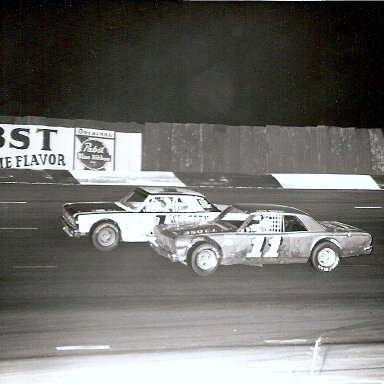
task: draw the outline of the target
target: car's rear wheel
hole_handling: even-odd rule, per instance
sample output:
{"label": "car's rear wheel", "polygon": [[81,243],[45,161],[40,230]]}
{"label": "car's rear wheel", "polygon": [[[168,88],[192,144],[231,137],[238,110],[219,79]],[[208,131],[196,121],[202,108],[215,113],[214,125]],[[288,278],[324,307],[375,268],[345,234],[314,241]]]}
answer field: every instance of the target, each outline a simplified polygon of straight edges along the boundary
{"label": "car's rear wheel", "polygon": [[211,244],[203,243],[194,248],[191,252],[188,258],[188,263],[193,270],[200,276],[208,276],[216,271],[220,264],[220,254],[219,250],[216,246]]}
{"label": "car's rear wheel", "polygon": [[331,271],[335,269],[339,263],[340,251],[336,245],[331,242],[325,242],[318,245],[313,249],[311,257],[312,264],[315,269],[322,272],[327,272]]}
{"label": "car's rear wheel", "polygon": [[101,251],[110,251],[117,247],[120,240],[120,236],[119,229],[114,223],[104,222],[97,225],[93,230],[91,236],[91,241],[95,248]]}

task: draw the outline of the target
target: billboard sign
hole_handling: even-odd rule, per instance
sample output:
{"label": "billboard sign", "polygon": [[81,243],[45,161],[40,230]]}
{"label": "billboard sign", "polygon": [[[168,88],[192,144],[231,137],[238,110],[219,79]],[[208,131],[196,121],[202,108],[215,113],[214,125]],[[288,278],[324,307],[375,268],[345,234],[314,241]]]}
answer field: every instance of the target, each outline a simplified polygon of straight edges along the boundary
{"label": "billboard sign", "polygon": [[83,169],[88,170],[104,170],[111,171],[115,170],[115,131],[98,130],[82,128],[76,128],[75,135],[75,145],[74,168],[75,170],[79,170]]}
{"label": "billboard sign", "polygon": [[52,127],[53,126],[0,124],[0,168],[52,169],[106,171],[141,171],[142,141],[142,133],[128,133],[88,128]]}
{"label": "billboard sign", "polygon": [[0,168],[20,168],[55,169],[72,169],[73,164],[72,153],[72,145],[68,146],[67,143],[73,142],[73,129],[35,125],[23,125],[21,126],[9,124],[0,124]]}

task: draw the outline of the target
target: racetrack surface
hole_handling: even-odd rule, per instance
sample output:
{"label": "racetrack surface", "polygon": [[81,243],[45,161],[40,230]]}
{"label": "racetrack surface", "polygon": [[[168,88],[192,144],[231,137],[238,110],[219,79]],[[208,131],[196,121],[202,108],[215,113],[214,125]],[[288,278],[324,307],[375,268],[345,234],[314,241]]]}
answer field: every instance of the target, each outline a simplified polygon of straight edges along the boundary
{"label": "racetrack surface", "polygon": [[[263,267],[223,266],[213,275],[205,278],[195,275],[189,268],[171,262],[155,254],[146,244],[124,243],[112,252],[102,253],[93,249],[88,240],[67,238],[61,230],[60,216],[62,203],[76,201],[114,201],[130,191],[130,186],[33,185],[11,184],[2,186],[0,207],[1,275],[0,383],[56,382],[58,371],[63,379],[70,367],[89,369],[128,367],[136,373],[163,372],[168,363],[182,371],[195,372],[204,367],[218,371],[236,365],[237,369],[254,368],[260,373],[282,375],[287,379],[315,378],[380,380],[384,378],[384,196],[382,191],[320,191],[199,188],[211,201],[219,203],[250,202],[267,202],[291,205],[304,210],[320,220],[339,220],[372,233],[374,249],[372,255],[342,260],[341,265],[331,273],[317,273],[310,264],[294,265],[272,265]],[[60,382],[76,382],[76,375]]]}

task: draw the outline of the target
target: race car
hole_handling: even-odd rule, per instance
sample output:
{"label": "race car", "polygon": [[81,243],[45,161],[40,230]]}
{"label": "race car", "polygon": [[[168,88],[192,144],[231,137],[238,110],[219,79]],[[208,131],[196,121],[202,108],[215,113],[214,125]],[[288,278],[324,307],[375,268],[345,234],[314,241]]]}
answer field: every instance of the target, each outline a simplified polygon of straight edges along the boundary
{"label": "race car", "polygon": [[87,202],[67,203],[63,205],[63,213],[61,218],[64,232],[71,237],[89,236],[94,247],[101,251],[109,251],[117,247],[120,241],[125,242],[146,242],[153,234],[154,225],[177,223],[206,222],[217,217],[226,206],[218,206],[211,203],[200,193],[184,188],[138,187],[130,194],[115,202]]}
{"label": "race car", "polygon": [[204,224],[178,225],[159,225],[154,228],[154,238],[150,242],[151,247],[159,254],[175,262],[179,262],[189,266],[200,276],[207,276],[215,272],[220,265],[243,264],[253,266],[260,266],[267,264],[306,263],[309,259],[316,270],[324,272],[332,271],[339,263],[340,258],[372,253],[372,238],[370,234],[352,226],[334,221],[317,221],[304,212],[298,209],[281,205],[239,204],[230,206],[212,221]]}

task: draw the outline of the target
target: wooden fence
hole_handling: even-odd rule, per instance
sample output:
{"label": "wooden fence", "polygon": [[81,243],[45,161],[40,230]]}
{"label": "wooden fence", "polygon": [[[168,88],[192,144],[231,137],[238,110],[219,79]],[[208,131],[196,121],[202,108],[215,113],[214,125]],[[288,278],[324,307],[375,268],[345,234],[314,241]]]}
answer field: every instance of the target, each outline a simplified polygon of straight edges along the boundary
{"label": "wooden fence", "polygon": [[362,129],[319,126],[315,127],[292,127],[270,126],[263,127],[231,126],[204,124],[187,124],[147,123],[144,130],[143,170],[167,170],[187,172],[218,172],[259,174],[270,173],[336,173],[359,174],[384,174],[384,141],[382,129]]}
{"label": "wooden fence", "polygon": [[260,127],[215,125],[211,124],[148,123],[122,122],[118,123],[87,120],[58,119],[30,116],[18,117],[4,116],[0,118],[0,123],[27,124],[37,124],[53,126],[95,128],[127,132],[139,132],[143,134],[142,167],[143,171],[216,172],[257,174],[276,173],[335,173],[384,175],[384,130],[380,128],[364,129],[321,126],[313,127],[292,127],[272,126]]}

